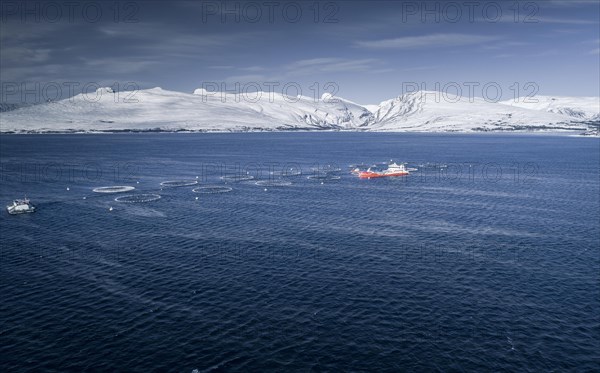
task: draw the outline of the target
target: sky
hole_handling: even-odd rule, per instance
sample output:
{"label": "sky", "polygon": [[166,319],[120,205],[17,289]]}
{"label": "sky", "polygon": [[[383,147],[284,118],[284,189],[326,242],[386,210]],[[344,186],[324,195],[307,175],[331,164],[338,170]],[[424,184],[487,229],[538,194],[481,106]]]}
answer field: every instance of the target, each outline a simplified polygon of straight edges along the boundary
{"label": "sky", "polygon": [[319,98],[325,91],[361,104],[375,104],[415,89],[438,90],[472,96],[509,99],[531,95],[600,96],[600,0],[578,1],[310,1],[86,1],[77,3],[65,1],[7,1],[0,4],[0,60],[1,102],[31,103],[35,101],[64,98],[102,86],[125,90],[159,87],[164,89],[191,93],[201,87],[235,92],[260,90]]}

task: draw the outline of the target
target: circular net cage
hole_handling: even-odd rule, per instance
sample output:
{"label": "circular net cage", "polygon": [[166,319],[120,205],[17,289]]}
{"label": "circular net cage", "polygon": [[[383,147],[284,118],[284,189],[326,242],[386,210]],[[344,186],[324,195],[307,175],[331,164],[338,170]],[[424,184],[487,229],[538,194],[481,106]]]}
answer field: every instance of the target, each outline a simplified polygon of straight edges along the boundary
{"label": "circular net cage", "polygon": [[324,166],[316,167],[312,167],[311,170],[314,173],[337,173],[342,171],[343,170],[339,167],[332,165],[322,165]]}
{"label": "circular net cage", "polygon": [[217,194],[230,192],[234,189],[228,187],[220,186],[202,186],[204,187],[200,187],[193,189],[194,194],[195,193],[204,194]]}
{"label": "circular net cage", "polygon": [[291,186],[292,182],[284,180],[260,180],[255,183],[256,185],[266,187],[282,187]]}
{"label": "circular net cage", "polygon": [[135,190],[135,187],[129,186],[107,186],[103,187],[98,187],[93,189],[93,192],[98,193],[120,193],[127,192]]}
{"label": "circular net cage", "polygon": [[160,183],[161,187],[168,188],[172,188],[190,186],[197,185],[199,181],[195,180],[174,180],[170,181],[165,181]]}
{"label": "circular net cage", "polygon": [[116,203],[117,202],[124,203],[146,203],[156,201],[162,198],[161,197],[161,196],[157,194],[139,194],[135,195],[128,195],[122,196],[115,198]]}
{"label": "circular net cage", "polygon": [[422,163],[415,166],[417,167],[424,170],[436,170],[445,169],[449,167],[445,164],[435,163],[426,162],[428,163]]}
{"label": "circular net cage", "polygon": [[272,171],[268,173],[271,176],[281,177],[285,178],[290,177],[295,177],[300,176],[302,175],[302,171],[295,169],[288,169],[290,170]]}
{"label": "circular net cage", "polygon": [[341,179],[341,177],[339,176],[328,174],[315,174],[317,175],[312,175],[307,177],[307,179],[311,180],[324,182],[337,181]]}
{"label": "circular net cage", "polygon": [[227,175],[221,176],[221,180],[228,182],[237,182],[254,180],[254,176],[249,175],[245,175],[239,174],[235,175],[231,174],[233,175]]}

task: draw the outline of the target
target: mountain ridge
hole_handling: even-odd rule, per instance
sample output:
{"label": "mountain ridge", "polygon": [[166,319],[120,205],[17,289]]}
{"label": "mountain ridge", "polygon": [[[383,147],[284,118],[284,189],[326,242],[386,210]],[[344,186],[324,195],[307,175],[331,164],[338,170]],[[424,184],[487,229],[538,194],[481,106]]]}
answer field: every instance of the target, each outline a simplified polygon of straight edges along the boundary
{"label": "mountain ridge", "polygon": [[561,97],[561,105],[548,105],[555,102],[542,95],[537,105],[502,102],[489,102],[481,98],[460,97],[433,91],[419,91],[404,94],[376,105],[361,105],[351,101],[325,94],[319,99],[302,96],[291,97],[271,92],[252,92],[244,94],[214,92],[198,89],[191,93],[174,92],[157,87],[147,90],[115,92],[109,88],[100,88],[93,94],[80,94],[63,100],[19,108],[3,112],[0,118],[0,132],[7,133],[154,131],[183,131],[206,132],[247,131],[332,130],[399,132],[469,132],[492,131],[587,131],[596,129],[594,121],[600,121],[600,108],[594,113],[594,98]]}

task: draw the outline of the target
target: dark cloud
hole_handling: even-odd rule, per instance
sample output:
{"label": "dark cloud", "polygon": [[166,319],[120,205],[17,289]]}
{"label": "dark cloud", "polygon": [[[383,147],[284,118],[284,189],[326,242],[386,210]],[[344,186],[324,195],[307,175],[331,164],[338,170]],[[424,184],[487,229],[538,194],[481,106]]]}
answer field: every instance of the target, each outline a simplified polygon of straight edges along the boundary
{"label": "dark cloud", "polygon": [[342,1],[310,2],[276,1],[267,6],[262,2],[222,1],[168,2],[148,1],[116,2],[84,1],[72,9],[60,2],[36,1],[4,1],[0,20],[0,61],[2,82],[136,82],[140,88],[155,86],[190,92],[204,82],[245,82],[255,80],[276,80],[283,84],[292,81],[308,86],[314,83],[335,82],[340,88],[340,95],[362,102],[373,102],[399,94],[402,82],[425,82],[431,88],[435,82],[464,81],[498,81],[504,88],[523,80],[537,82],[541,93],[572,95],[598,95],[598,2],[576,1],[528,2],[529,9],[521,1],[519,12],[501,1],[501,13],[484,1],[474,8],[453,9],[444,2],[391,2],[387,1],[349,2]]}

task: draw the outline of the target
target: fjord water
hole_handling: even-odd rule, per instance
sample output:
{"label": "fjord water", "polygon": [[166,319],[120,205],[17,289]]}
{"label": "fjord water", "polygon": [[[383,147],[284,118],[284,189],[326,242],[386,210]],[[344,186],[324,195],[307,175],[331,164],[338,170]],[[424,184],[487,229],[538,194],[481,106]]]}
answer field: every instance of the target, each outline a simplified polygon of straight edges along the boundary
{"label": "fjord water", "polygon": [[[38,207],[37,213],[17,216],[0,215],[0,371],[160,370],[179,371],[286,371],[437,370],[590,371],[598,368],[600,345],[599,253],[600,235],[599,191],[600,145],[597,139],[547,136],[330,133],[252,133],[244,134],[148,134],[1,136],[2,174],[0,200],[5,204],[26,194]],[[282,168],[303,171],[286,187],[258,186],[248,181],[228,184],[234,191],[220,194],[197,194],[189,187],[160,189],[160,181],[200,178],[200,185],[223,185],[219,174],[241,172],[268,179]],[[405,178],[361,180],[347,173],[349,164],[392,160],[429,165]],[[158,193],[161,200],[140,204],[117,203],[114,195],[92,193],[92,187],[129,184],[137,188],[134,194]],[[341,167],[340,180],[307,180],[315,166]]]}

